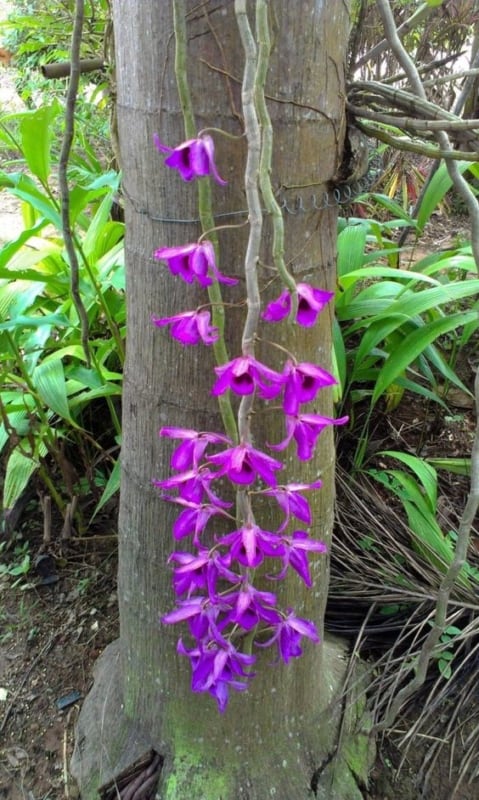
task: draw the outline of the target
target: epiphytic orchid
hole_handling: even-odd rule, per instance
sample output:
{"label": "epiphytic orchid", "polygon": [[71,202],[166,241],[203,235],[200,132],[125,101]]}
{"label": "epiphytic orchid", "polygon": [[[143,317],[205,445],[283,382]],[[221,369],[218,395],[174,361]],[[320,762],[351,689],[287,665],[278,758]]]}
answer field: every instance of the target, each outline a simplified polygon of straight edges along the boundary
{"label": "epiphytic orchid", "polygon": [[[296,318],[297,323],[305,327],[310,327],[315,324],[320,313],[328,302],[333,297],[334,293],[313,287],[308,284],[300,283],[296,287],[297,291],[298,303]],[[269,322],[278,322],[285,318],[291,312],[291,293],[286,289],[276,300],[269,303],[265,311],[262,315],[263,319]]]}
{"label": "epiphytic orchid", "polygon": [[246,485],[250,484],[258,477],[270,486],[275,486],[277,482],[275,472],[283,468],[283,464],[247,443],[243,443],[209,457],[210,462],[220,467],[217,473],[217,477],[225,475],[234,483]]}
{"label": "epiphytic orchid", "polygon": [[164,162],[166,166],[178,170],[182,179],[188,182],[198,177],[202,177],[211,175],[217,183],[225,186],[227,182],[220,177],[215,164],[214,155],[215,151],[213,139],[208,135],[203,135],[195,139],[187,140],[174,149],[162,143],[157,134],[154,134],[154,144],[160,152],[168,154]]}
{"label": "epiphytic orchid", "polygon": [[283,374],[285,381],[284,387],[283,408],[284,412],[289,415],[293,415],[297,414],[301,403],[309,402],[315,399],[318,393],[322,388],[336,384],[337,380],[325,370],[318,366],[307,362],[299,364],[295,364],[289,359],[285,366]]}
{"label": "epiphytic orchid", "polygon": [[173,469],[181,471],[189,470],[198,467],[201,459],[205,451],[209,444],[232,444],[230,440],[225,436],[220,434],[209,432],[198,432],[192,429],[187,429],[170,426],[163,426],[159,432],[160,436],[183,440],[174,451],[170,462]]}
{"label": "epiphytic orchid", "polygon": [[236,284],[238,280],[222,275],[216,265],[216,259],[213,245],[210,241],[206,241],[171,247],[164,247],[157,249],[154,253],[155,259],[166,261],[172,275],[178,275],[186,282],[191,284],[196,281],[203,287],[209,286],[216,280],[221,283],[232,285]]}
{"label": "epiphytic orchid", "polygon": [[323,483],[319,480],[309,484],[293,483],[265,490],[264,494],[274,497],[278,504],[285,514],[285,519],[279,530],[283,530],[287,525],[292,515],[308,525],[312,523],[312,517],[309,503],[303,495],[303,491],[320,488]]}
{"label": "epiphytic orchid", "polygon": [[269,640],[263,643],[256,642],[257,646],[264,647],[270,646],[273,642],[277,643],[279,655],[286,664],[292,657],[299,657],[302,653],[301,640],[304,636],[317,643],[320,641],[316,628],[313,622],[296,616],[290,608],[286,617],[279,620],[275,627],[275,632]]}
{"label": "epiphytic orchid", "polygon": [[153,317],[154,324],[158,327],[162,327],[170,325],[170,335],[177,340],[184,346],[197,344],[201,341],[207,345],[212,344],[219,339],[218,329],[210,324],[210,312],[207,310],[197,310],[195,311],[183,312],[172,317],[160,318]]}
{"label": "epiphytic orchid", "polygon": [[251,356],[241,356],[225,364],[214,368],[218,378],[212,389],[212,395],[219,395],[230,389],[237,395],[248,395],[258,389],[261,397],[266,398],[274,397],[281,391],[284,381],[284,377],[261,363]]}
{"label": "epiphytic orchid", "polygon": [[297,456],[299,460],[308,460],[312,457],[317,440],[324,429],[330,425],[339,425],[348,422],[348,417],[334,419],[315,414],[298,414],[300,415],[286,417],[286,430],[287,434],[285,439],[277,445],[270,445],[271,449],[276,450],[281,450],[285,449],[294,437],[297,445]]}

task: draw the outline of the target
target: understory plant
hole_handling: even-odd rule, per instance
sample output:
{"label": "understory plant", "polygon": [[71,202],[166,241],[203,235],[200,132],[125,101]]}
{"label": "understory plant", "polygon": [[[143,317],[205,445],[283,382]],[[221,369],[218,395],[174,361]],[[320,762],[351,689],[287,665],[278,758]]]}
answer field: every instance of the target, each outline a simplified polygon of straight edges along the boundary
{"label": "understory plant", "polygon": [[[61,512],[72,498],[88,494],[98,502],[110,478],[120,444],[120,400],[125,327],[123,243],[124,225],[110,217],[119,182],[118,173],[105,171],[89,149],[77,152],[70,167],[70,213],[74,245],[79,264],[79,281],[88,323],[88,355],[85,351],[82,328],[71,292],[71,265],[64,245],[61,212],[52,165],[55,159],[56,124],[63,110],[56,100],[49,105],[3,118],[2,138],[19,157],[0,176],[1,189],[19,198],[24,230],[0,249],[0,452],[4,453],[6,468],[3,489],[3,509],[7,515],[36,473]],[[116,489],[116,470],[113,480]]]}
{"label": "understory plant", "polygon": [[[219,288],[237,284],[237,280],[222,273],[217,266],[217,252],[209,229],[197,241],[156,249],[155,258],[166,264],[172,275],[209,293],[194,310],[179,309],[175,316],[153,319],[158,328],[168,328],[171,336],[184,346],[213,346],[217,362],[210,392],[219,399],[224,431],[201,431],[169,426],[161,427],[160,436],[179,441],[171,456],[172,476],[153,481],[166,501],[179,505],[181,510],[172,529],[175,542],[191,541],[188,549],[178,548],[170,554],[176,607],[161,617],[164,624],[188,623],[188,637],[179,636],[177,651],[190,660],[193,691],[211,693],[222,713],[226,708],[230,690],[246,691],[253,676],[257,650],[275,645],[278,659],[286,663],[302,654],[303,639],[319,642],[319,633],[313,621],[300,617],[294,607],[281,607],[275,587],[292,571],[310,589],[313,583],[309,563],[310,554],[324,554],[327,545],[311,535],[312,515],[306,493],[319,489],[322,481],[280,483],[284,462],[273,456],[294,444],[296,460],[308,461],[313,457],[318,437],[327,426],[343,424],[348,418],[332,419],[308,410],[307,405],[315,400],[322,389],[335,385],[335,378],[318,364],[298,361],[294,354],[281,347],[285,362],[279,372],[256,358],[256,347],[260,322],[274,324],[286,320],[292,326],[312,327],[333,293],[306,283],[296,283],[285,267],[283,251],[283,219],[271,187],[272,128],[264,98],[264,84],[270,48],[266,3],[257,2],[258,61],[248,48],[252,40],[247,15],[237,2],[237,18],[246,57],[242,96],[248,153],[244,181],[250,228],[244,263],[247,311],[242,333],[241,352],[232,358],[228,355],[218,317],[219,307],[227,311]],[[188,89],[179,85],[188,139],[174,147],[154,138],[166,166],[177,170],[186,183],[211,177],[224,184],[214,161],[214,142],[208,131],[195,132]],[[262,240],[262,202],[272,216],[274,228],[272,248],[273,267],[284,288],[276,299],[263,306],[258,269]],[[285,439],[267,444],[268,452],[255,446],[255,413],[272,400],[284,418]],[[258,521],[256,504],[273,503],[268,521],[280,517],[280,523],[266,530]],[[227,524],[228,533],[213,533],[219,520]],[[237,414],[233,413],[230,394],[240,399]]]}
{"label": "understory plant", "polygon": [[338,239],[338,280],[334,345],[336,372],[339,382],[335,392],[339,408],[347,410],[355,426],[360,421],[353,461],[354,469],[361,469],[367,456],[370,426],[380,400],[385,414],[393,412],[407,391],[447,408],[447,391],[452,386],[471,396],[470,390],[459,377],[455,368],[457,355],[468,343],[479,326],[477,298],[479,279],[470,246],[464,245],[422,257],[412,265],[401,266],[402,251],[395,243],[391,233],[406,226],[418,227],[415,222],[388,200],[389,209],[396,212],[394,218],[386,222],[355,218],[341,221]]}

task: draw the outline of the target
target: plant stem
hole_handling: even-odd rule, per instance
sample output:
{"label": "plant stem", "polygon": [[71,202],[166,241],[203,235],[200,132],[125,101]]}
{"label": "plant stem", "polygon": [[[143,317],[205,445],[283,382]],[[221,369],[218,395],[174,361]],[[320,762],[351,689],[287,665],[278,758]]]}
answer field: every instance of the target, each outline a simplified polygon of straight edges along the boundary
{"label": "plant stem", "polygon": [[255,86],[255,102],[262,133],[262,146],[259,173],[259,181],[262,195],[266,209],[272,217],[273,227],[273,242],[272,246],[273,262],[286,288],[290,290],[293,300],[291,312],[291,318],[295,318],[297,301],[296,284],[294,279],[287,270],[284,258],[284,222],[281,209],[274,195],[271,180],[271,172],[273,145],[273,130],[265,98],[265,86],[271,47],[271,41],[268,22],[268,0],[257,0],[256,7],[256,18],[258,42],[258,61]]}
{"label": "plant stem", "polygon": [[[173,0],[173,13],[175,36],[175,72],[179,97],[184,121],[185,134],[188,139],[195,138],[197,134],[192,102],[188,81],[187,68],[187,51],[186,10],[184,0]],[[212,309],[212,323],[218,330],[219,338],[213,345],[213,350],[217,364],[221,365],[227,363],[229,359],[224,337],[225,315],[221,291],[218,281],[214,281],[212,285],[208,287],[208,294]],[[211,186],[208,177],[197,180],[199,213],[201,224],[202,232],[210,231],[216,227],[212,209]],[[234,442],[238,442],[238,432],[229,394],[225,394],[218,397],[218,403],[225,431]],[[217,236],[214,232],[209,238],[214,246],[217,263],[219,262],[219,248]]]}
{"label": "plant stem", "polygon": [[75,106],[78,89],[80,72],[79,62],[84,13],[84,0],[76,0],[74,24],[71,47],[71,69],[66,101],[65,120],[65,130],[61,149],[58,172],[61,202],[62,231],[71,271],[71,280],[70,285],[72,298],[80,320],[81,330],[81,340],[88,369],[90,366],[90,356],[88,318],[79,290],[79,267],[70,220],[70,208],[67,172],[68,161],[74,134],[74,118]]}
{"label": "plant stem", "polygon": [[[255,107],[256,83],[258,64],[256,44],[249,23],[246,7],[246,0],[235,0],[235,10],[239,32],[245,54],[245,63],[242,87],[242,103],[248,149],[244,180],[250,230],[245,257],[245,271],[247,302],[247,313],[242,336],[242,347],[243,355],[254,356],[254,343],[260,316],[260,296],[257,272],[262,232],[263,219],[258,182],[262,149],[261,130]],[[246,395],[241,400],[238,423],[241,441],[250,441],[249,423],[248,419],[253,401],[253,395]]]}

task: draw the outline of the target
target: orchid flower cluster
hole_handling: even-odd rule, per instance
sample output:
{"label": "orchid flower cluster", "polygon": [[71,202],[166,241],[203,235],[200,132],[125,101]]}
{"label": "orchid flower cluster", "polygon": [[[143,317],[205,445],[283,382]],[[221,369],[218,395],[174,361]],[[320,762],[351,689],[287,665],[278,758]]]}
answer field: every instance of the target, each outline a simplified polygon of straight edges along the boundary
{"label": "orchid flower cluster", "polygon": [[[324,553],[327,545],[309,535],[313,514],[304,492],[320,488],[322,482],[281,484],[279,477],[283,463],[246,440],[235,442],[223,434],[163,426],[159,435],[179,442],[171,456],[172,477],[153,481],[163,492],[163,499],[179,505],[181,510],[173,526],[173,538],[178,541],[191,537],[191,551],[174,551],[171,556],[176,607],[161,618],[164,624],[188,623],[191,647],[180,636],[177,651],[190,659],[193,692],[209,692],[216,700],[221,713],[226,709],[230,689],[245,691],[254,674],[252,645],[263,648],[275,645],[279,659],[286,663],[302,654],[302,640],[320,641],[314,622],[297,616],[292,608],[280,609],[276,593],[255,588],[254,579],[257,568],[273,585],[293,570],[308,588],[313,585],[308,559],[310,553]],[[267,445],[271,451],[282,451],[294,440],[298,460],[311,460],[319,436],[326,426],[344,423],[347,418],[333,419],[303,411],[303,405],[315,400],[320,390],[335,383],[335,378],[318,365],[287,359],[282,372],[275,371],[247,353],[215,368],[216,378],[211,391],[215,397],[230,391],[241,398],[250,395],[267,401],[280,398],[285,419],[285,438],[280,443]],[[156,250],[155,258],[166,263],[171,273],[188,283],[196,283],[203,288],[216,281],[232,286],[236,281],[218,272],[212,242],[200,242]],[[205,134],[171,149],[154,138],[159,151],[167,154],[165,165],[178,170],[184,181],[208,175],[223,184],[215,165],[213,139]],[[184,345],[213,344],[219,337],[204,304],[195,310],[153,320],[158,327],[169,326],[170,335]],[[333,294],[300,282],[294,306],[296,324],[312,327]],[[256,522],[251,499],[258,494],[273,498],[283,519],[275,531],[262,529]],[[277,323],[289,315],[293,307],[291,293],[286,290],[262,312],[265,322]],[[217,518],[230,521],[232,532],[215,537],[212,545],[203,544],[203,535],[209,523]],[[236,516],[231,511],[233,504],[220,497],[214,483],[225,478],[237,489]]]}

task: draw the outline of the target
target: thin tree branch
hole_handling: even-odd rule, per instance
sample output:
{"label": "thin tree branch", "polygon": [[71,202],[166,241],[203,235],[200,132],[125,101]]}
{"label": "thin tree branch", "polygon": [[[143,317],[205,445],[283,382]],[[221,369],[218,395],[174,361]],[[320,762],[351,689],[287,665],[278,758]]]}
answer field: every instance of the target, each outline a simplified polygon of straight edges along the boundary
{"label": "thin tree branch", "polygon": [[71,46],[71,62],[70,77],[66,99],[65,120],[65,128],[60,155],[58,172],[61,207],[62,231],[71,271],[70,282],[70,288],[73,301],[79,317],[81,328],[81,339],[87,365],[90,368],[91,361],[89,343],[89,333],[87,313],[80,294],[79,283],[79,266],[70,219],[70,202],[67,172],[68,162],[74,135],[74,116],[80,76],[80,51],[84,14],[84,0],[76,0],[75,15]]}
{"label": "thin tree branch", "polygon": [[[423,3],[411,17],[402,23],[398,30],[401,33],[406,33],[426,17],[433,11],[433,7],[428,5],[427,3]],[[354,70],[358,69],[370,60],[384,51],[391,45],[387,34],[386,37],[360,58],[358,62],[354,66]]]}

